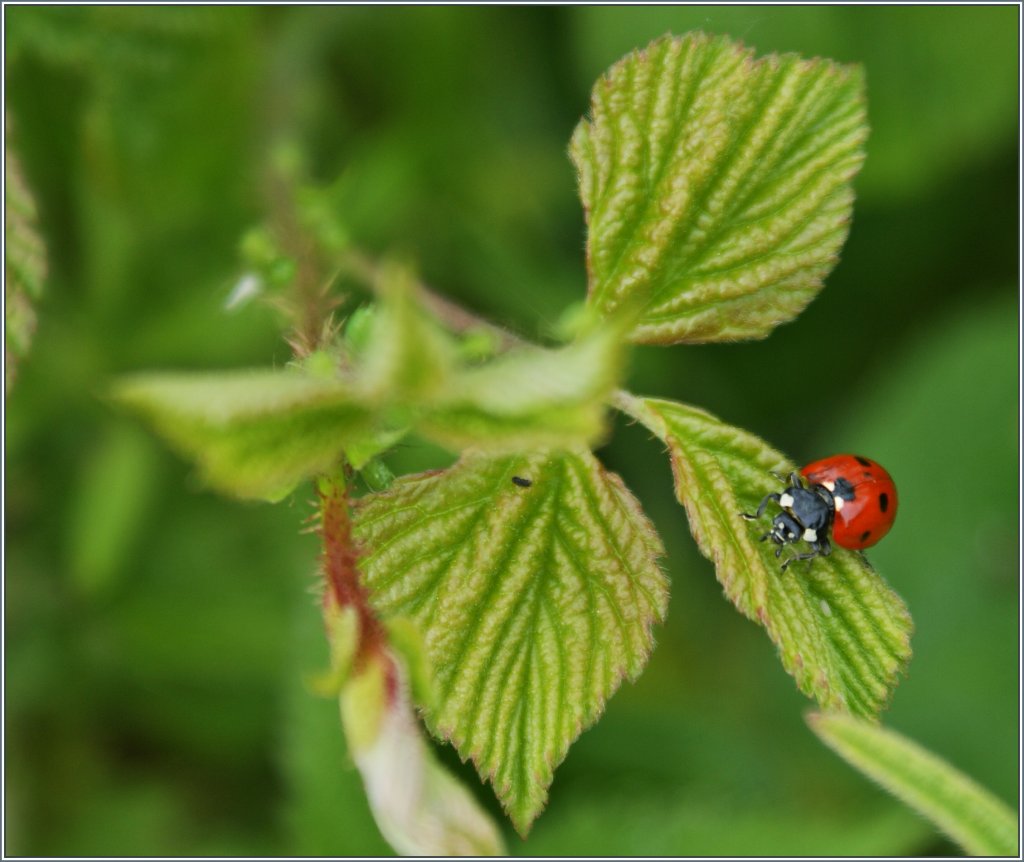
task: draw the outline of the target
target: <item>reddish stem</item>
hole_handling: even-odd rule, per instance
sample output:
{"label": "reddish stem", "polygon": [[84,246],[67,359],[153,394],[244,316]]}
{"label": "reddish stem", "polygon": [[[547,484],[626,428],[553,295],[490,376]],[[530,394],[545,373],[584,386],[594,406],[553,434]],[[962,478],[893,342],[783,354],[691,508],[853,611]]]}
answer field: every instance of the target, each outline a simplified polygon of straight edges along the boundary
{"label": "reddish stem", "polygon": [[325,580],[324,609],[351,607],[357,612],[359,626],[359,638],[355,661],[356,667],[361,668],[369,657],[385,655],[387,636],[384,627],[373,611],[369,599],[369,592],[362,583],[358,566],[359,556],[353,539],[348,497],[342,482],[332,479],[323,479],[316,484],[320,502],[322,550],[321,563]]}

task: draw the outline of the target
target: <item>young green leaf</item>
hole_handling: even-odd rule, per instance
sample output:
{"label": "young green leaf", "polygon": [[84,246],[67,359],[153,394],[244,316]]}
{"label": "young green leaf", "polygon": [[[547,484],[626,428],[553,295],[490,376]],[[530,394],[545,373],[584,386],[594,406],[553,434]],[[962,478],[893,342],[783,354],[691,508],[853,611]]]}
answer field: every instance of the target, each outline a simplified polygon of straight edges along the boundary
{"label": "young green leaf", "polygon": [[409,271],[395,264],[389,264],[382,267],[378,277],[378,291],[384,297],[373,313],[366,336],[367,346],[359,358],[361,387],[379,402],[387,403],[400,414],[405,414],[410,405],[429,400],[432,396],[445,392],[456,355],[456,346],[453,339],[422,309],[416,298],[416,286]]}
{"label": "young green leaf", "polygon": [[800,312],[819,291],[846,236],[853,198],[851,180],[861,164],[866,131],[862,76],[858,69],[790,55],[773,55],[754,61],[752,52],[726,38],[694,33],[680,38],[665,37],[614,65],[593,89],[590,118],[579,123],[570,146],[588,222],[589,302],[610,316],[640,315],[631,338],[644,343],[702,342],[762,337]]}
{"label": "young green leaf", "polygon": [[464,369],[454,375],[446,392],[434,401],[419,426],[423,434],[450,448],[472,447],[493,452],[519,451],[594,442],[605,432],[606,401],[618,383],[622,367],[623,354],[621,334],[614,326],[596,330],[565,346],[553,349],[525,346],[514,349],[485,364]]}
{"label": "young green leaf", "polygon": [[677,497],[686,509],[693,534],[702,553],[715,563],[716,574],[730,600],[748,617],[762,624],[779,650],[784,668],[796,678],[799,688],[826,708],[873,718],[887,702],[898,675],[909,661],[912,621],[903,602],[872,569],[861,554],[836,547],[830,556],[817,558],[805,568],[794,566],[782,573],[771,544],[757,541],[766,526],[742,520],[740,513],[755,511],[763,496],[780,488],[771,471],[787,473],[795,467],[761,440],[740,429],[725,424],[704,411],[674,402],[619,395],[617,404],[668,444]]}
{"label": "young green leaf", "polygon": [[603,434],[607,399],[620,379],[624,356],[622,325],[595,326],[568,345],[552,349],[521,345],[480,362],[472,352],[464,352],[426,309],[408,272],[392,265],[381,270],[377,280],[383,299],[373,312],[363,350],[356,352],[357,379],[366,398],[380,413],[382,432],[376,426],[372,436],[349,447],[347,454],[357,468],[412,429],[450,449],[478,448],[497,453],[592,443]]}
{"label": "young green leaf", "polygon": [[[45,249],[38,232],[36,206],[24,180],[16,154],[8,141],[5,148],[5,242],[6,250],[4,267],[5,293],[5,391],[9,390],[15,377],[18,362],[27,354],[36,325],[34,303],[41,294],[46,271]],[[12,124],[8,116],[7,128]]]}
{"label": "young green leaf", "polygon": [[469,452],[450,470],[399,479],[385,492],[365,496],[356,507],[356,537],[367,552],[362,564],[374,605],[384,615],[408,615],[422,630],[434,673],[438,702],[425,716],[434,733],[453,742],[462,757],[472,758],[482,776],[490,780],[517,829],[524,835],[544,804],[554,771],[579,733],[594,722],[623,677],[636,677],[652,647],[651,624],[664,618],[668,585],[656,562],[662,551],[658,537],[636,501],[616,475],[606,472],[588,450],[498,457]]}
{"label": "young green leaf", "polygon": [[830,747],[848,762],[927,818],[971,855],[994,856],[1019,856],[1018,819],[1010,808],[970,778],[918,744],[892,731],[847,715],[830,713],[811,713],[807,717],[811,729]]}
{"label": "young green leaf", "polygon": [[349,441],[345,447],[345,457],[349,464],[356,470],[361,470],[375,458],[396,445],[406,436],[409,430],[407,427],[397,427],[377,426],[371,428],[363,435],[358,435]]}
{"label": "young green leaf", "polygon": [[246,498],[281,499],[302,479],[331,468],[347,442],[364,439],[370,426],[369,413],[352,395],[351,387],[339,379],[327,379],[296,370],[227,372],[215,374],[142,374],[123,379],[114,389],[114,399],[146,415],[159,432],[184,454],[196,460],[206,481],[224,492]]}

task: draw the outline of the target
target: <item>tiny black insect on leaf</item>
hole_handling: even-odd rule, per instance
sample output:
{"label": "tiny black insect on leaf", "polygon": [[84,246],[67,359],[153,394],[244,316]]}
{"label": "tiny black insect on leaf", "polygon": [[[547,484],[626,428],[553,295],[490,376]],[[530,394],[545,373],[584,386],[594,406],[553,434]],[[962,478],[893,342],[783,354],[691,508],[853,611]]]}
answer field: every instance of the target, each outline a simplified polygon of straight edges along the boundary
{"label": "tiny black insect on leaf", "polygon": [[526,478],[521,477],[517,476],[512,476],[512,482],[517,486],[525,488],[532,486],[532,481]]}

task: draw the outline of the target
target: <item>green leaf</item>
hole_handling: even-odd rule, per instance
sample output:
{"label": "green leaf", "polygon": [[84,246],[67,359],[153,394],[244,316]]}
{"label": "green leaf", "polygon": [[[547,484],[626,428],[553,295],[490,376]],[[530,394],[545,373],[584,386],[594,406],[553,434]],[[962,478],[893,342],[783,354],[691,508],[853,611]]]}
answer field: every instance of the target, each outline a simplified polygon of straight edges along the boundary
{"label": "green leaf", "polygon": [[788,473],[796,466],[755,436],[725,423],[701,410],[674,402],[620,395],[618,404],[668,444],[678,500],[686,507],[691,529],[702,553],[712,560],[727,596],[743,614],[762,625],[778,648],[784,668],[794,676],[800,689],[826,708],[873,718],[884,706],[909,659],[912,622],[905,605],[858,552],[835,548],[830,556],[817,558],[805,568],[795,566],[783,573],[770,543],[757,541],[765,526],[742,519],[739,513],[755,511],[761,499],[780,485],[770,472]]}
{"label": "green leaf", "polygon": [[347,455],[356,457],[357,468],[395,442],[408,427],[451,449],[476,448],[504,452],[592,443],[605,431],[605,403],[621,377],[624,355],[621,325],[595,326],[566,346],[550,349],[525,344],[480,363],[472,352],[464,352],[419,303],[416,286],[407,270],[387,265],[377,277],[383,300],[373,313],[364,349],[357,353],[360,387],[382,412],[385,431],[350,448]]}
{"label": "green leaf", "polygon": [[114,389],[114,399],[145,414],[161,434],[186,455],[196,460],[206,481],[221,490],[244,498],[281,499],[302,479],[333,466],[347,441],[364,439],[369,423],[369,412],[357,402],[345,381],[312,376],[298,370],[225,372],[216,374],[143,374],[123,379]]}
{"label": "green leaf", "polygon": [[356,506],[356,538],[367,552],[362,565],[376,608],[385,615],[406,615],[422,629],[434,675],[439,703],[425,715],[434,733],[452,741],[463,758],[472,758],[482,776],[490,780],[517,829],[524,835],[544,804],[554,771],[579,733],[594,722],[623,677],[639,675],[652,645],[651,624],[664,618],[668,585],[656,562],[662,551],[659,539],[638,504],[616,475],[607,472],[588,451],[494,457],[469,452],[450,470],[399,479],[388,491],[363,497]]}
{"label": "green leaf", "polygon": [[432,403],[421,424],[421,433],[450,448],[479,448],[494,452],[520,451],[578,443],[593,443],[605,433],[606,402],[620,379],[623,356],[621,334],[614,326],[596,330],[565,347],[550,349],[528,346],[513,349],[484,365],[466,368],[453,377],[446,392]]}
{"label": "green leaf", "polygon": [[[384,298],[369,316],[369,324],[357,322],[357,326],[368,326],[365,350],[359,358],[361,387],[370,395],[395,411],[397,416],[404,417],[413,405],[426,401],[445,390],[454,364],[456,348],[453,340],[421,307],[416,298],[416,285],[409,270],[394,264],[385,264],[377,277],[378,291]],[[359,337],[353,332],[354,340],[358,343]]]}
{"label": "green leaf", "polygon": [[631,338],[642,343],[702,342],[762,337],[800,312],[820,289],[847,234],[853,198],[851,180],[861,164],[866,130],[861,71],[819,59],[807,61],[790,54],[753,60],[753,53],[724,38],[695,33],[679,38],[663,38],[617,63],[593,88],[590,118],[579,123],[570,146],[588,222],[589,301],[607,316],[638,317]]}
{"label": "green leaf", "polygon": [[841,714],[813,713],[807,716],[810,727],[830,747],[848,762],[923,815],[972,855],[993,856],[1019,856],[1018,819],[1009,807],[970,778],[918,744],[893,731]]}
{"label": "green leaf", "polygon": [[595,442],[605,431],[606,402],[620,375],[623,352],[618,328],[606,326],[562,348],[521,347],[481,365],[449,366],[443,334],[411,308],[404,311],[405,324],[386,311],[376,347],[369,347],[365,364],[358,365],[345,380],[319,373],[259,371],[185,375],[151,374],[128,378],[116,387],[116,398],[146,414],[170,442],[199,462],[206,480],[218,489],[243,497],[280,499],[300,480],[331,466],[343,451],[353,468],[361,469],[413,430],[451,449],[476,448],[499,452]]}
{"label": "green leaf", "polygon": [[345,445],[345,456],[350,465],[356,470],[362,470],[375,458],[401,441],[408,433],[408,428],[371,427],[365,434],[356,437]]}
{"label": "green leaf", "polygon": [[[17,156],[8,140],[5,147],[5,258],[4,269],[5,293],[5,391],[9,391],[15,378],[18,363],[27,354],[36,326],[34,303],[41,295],[46,271],[45,249],[38,228],[35,202],[25,182]],[[11,119],[6,117],[7,129],[11,128]]]}

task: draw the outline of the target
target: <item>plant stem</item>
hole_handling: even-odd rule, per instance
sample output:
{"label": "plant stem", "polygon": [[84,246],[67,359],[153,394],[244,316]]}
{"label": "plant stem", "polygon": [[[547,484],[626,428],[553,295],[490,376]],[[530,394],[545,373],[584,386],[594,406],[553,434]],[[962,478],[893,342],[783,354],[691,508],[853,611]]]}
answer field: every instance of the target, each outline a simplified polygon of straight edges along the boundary
{"label": "plant stem", "polygon": [[[500,350],[504,350],[527,343],[525,339],[442,296],[417,279],[416,287],[423,306],[428,310],[452,332],[461,334],[474,329],[486,331],[496,339]],[[379,286],[379,265],[367,256],[355,250],[351,250],[347,253],[341,269],[361,281],[376,294]]]}
{"label": "plant stem", "polygon": [[291,295],[285,303],[286,310],[293,320],[293,328],[288,340],[297,358],[301,359],[318,349],[330,331],[331,314],[338,301],[330,296],[329,286],[332,279],[326,275],[314,239],[303,230],[296,209],[294,184],[280,168],[270,165],[265,181],[271,228],[282,252],[296,264],[296,270],[291,285]]}
{"label": "plant stem", "polygon": [[324,577],[324,604],[325,612],[333,608],[351,608],[355,610],[359,623],[358,645],[355,660],[357,668],[361,667],[369,657],[382,654],[388,642],[386,631],[370,605],[369,594],[361,579],[359,569],[359,555],[353,539],[346,482],[342,474],[332,476],[323,475],[317,479],[316,488],[320,503],[320,530],[322,545],[321,565]]}

